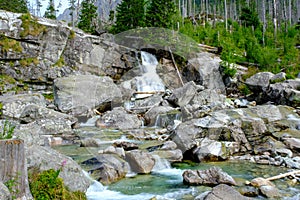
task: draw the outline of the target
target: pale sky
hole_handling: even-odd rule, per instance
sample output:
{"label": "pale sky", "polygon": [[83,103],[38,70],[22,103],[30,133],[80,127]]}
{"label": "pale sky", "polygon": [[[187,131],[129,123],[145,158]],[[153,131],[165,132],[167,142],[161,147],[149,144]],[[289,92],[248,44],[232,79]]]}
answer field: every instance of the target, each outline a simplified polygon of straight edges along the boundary
{"label": "pale sky", "polygon": [[[62,13],[65,9],[69,7],[69,5],[68,0],[54,0],[56,9],[58,10],[57,16],[58,18],[58,15]],[[42,5],[41,9],[40,7],[41,15],[42,16],[43,16],[47,7],[49,4],[49,0],[40,0],[40,1]],[[32,5],[35,10],[36,8],[36,0],[28,0],[31,7]],[[60,5],[61,5],[59,9],[58,6]]]}

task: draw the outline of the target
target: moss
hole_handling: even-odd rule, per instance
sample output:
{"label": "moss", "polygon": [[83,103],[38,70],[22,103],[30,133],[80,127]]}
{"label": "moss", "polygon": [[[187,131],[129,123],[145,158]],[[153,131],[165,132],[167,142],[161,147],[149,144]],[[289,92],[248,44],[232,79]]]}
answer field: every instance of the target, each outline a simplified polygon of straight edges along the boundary
{"label": "moss", "polygon": [[252,93],[248,86],[246,84],[242,84],[238,86],[238,89],[242,94],[247,95],[248,95]]}
{"label": "moss", "polygon": [[259,70],[257,67],[253,66],[250,67],[248,67],[248,69],[247,73],[242,76],[243,79],[245,80],[249,78],[260,71]]}
{"label": "moss", "polygon": [[47,170],[42,172],[40,172],[36,169],[32,169],[29,173],[29,184],[32,195],[33,195],[34,199],[45,200],[51,199],[70,200],[68,199],[77,200],[86,200],[86,197],[84,193],[79,191],[72,192],[67,188],[65,186],[62,178],[59,177],[59,172],[60,174],[61,169],[56,170],[52,169]]}
{"label": "moss", "polygon": [[23,29],[21,33],[20,32],[20,37],[25,37],[29,35],[36,36],[41,35],[39,34],[46,31],[46,26],[42,25],[38,23],[36,18],[34,18],[28,13],[25,14],[21,15],[20,19],[22,20],[22,24],[21,26]]}
{"label": "moss", "polygon": [[53,66],[61,67],[65,65],[65,62],[63,56],[61,56]]}
{"label": "moss", "polygon": [[18,52],[22,52],[22,48],[20,42],[16,41],[18,40],[11,39],[3,35],[0,35],[0,41],[1,51],[2,53],[6,53],[10,51]]}
{"label": "moss", "polygon": [[74,39],[76,35],[76,33],[72,30],[70,30],[69,39]]}
{"label": "moss", "polygon": [[34,64],[36,67],[39,63],[39,60],[36,58],[27,58],[19,60],[21,66],[26,67],[31,66],[29,65]]}
{"label": "moss", "polygon": [[46,98],[44,99],[50,100],[54,100],[54,96],[53,93],[48,93],[50,94],[43,93],[45,94],[41,94]]}
{"label": "moss", "polygon": [[2,114],[3,105],[1,101],[0,104],[0,117],[1,117],[3,113]]}

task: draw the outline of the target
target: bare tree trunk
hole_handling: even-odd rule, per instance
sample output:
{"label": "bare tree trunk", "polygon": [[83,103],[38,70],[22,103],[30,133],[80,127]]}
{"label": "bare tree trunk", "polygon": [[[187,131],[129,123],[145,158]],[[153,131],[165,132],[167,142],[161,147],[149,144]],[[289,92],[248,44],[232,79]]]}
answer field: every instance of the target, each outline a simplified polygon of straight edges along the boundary
{"label": "bare tree trunk", "polygon": [[262,17],[263,21],[262,19],[263,23],[263,33],[262,31],[263,37],[262,38],[263,42],[263,46],[265,46],[265,38],[266,24],[266,20],[265,5],[265,0],[262,0]]}
{"label": "bare tree trunk", "polygon": [[228,26],[227,17],[227,2],[228,1],[224,0],[224,5],[225,19],[225,26],[226,32],[228,30]]}
{"label": "bare tree trunk", "polygon": [[288,0],[288,8],[289,18],[288,16],[289,20],[289,23],[291,26],[292,22],[292,0]]}
{"label": "bare tree trunk", "polygon": [[274,35],[275,43],[276,45],[277,35],[277,11],[276,6],[277,8],[276,4],[276,0],[273,0],[273,17],[274,31]]}

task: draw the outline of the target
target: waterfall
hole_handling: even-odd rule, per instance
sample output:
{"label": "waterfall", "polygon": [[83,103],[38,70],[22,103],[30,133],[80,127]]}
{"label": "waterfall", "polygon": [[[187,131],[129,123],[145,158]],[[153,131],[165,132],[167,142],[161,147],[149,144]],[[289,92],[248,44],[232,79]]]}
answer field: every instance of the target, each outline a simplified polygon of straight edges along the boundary
{"label": "waterfall", "polygon": [[[136,95],[136,98],[143,98],[151,96],[153,94],[148,94],[146,93],[159,92],[163,92],[165,91],[165,87],[162,81],[156,72],[156,68],[158,64],[158,62],[155,56],[149,53],[143,51],[141,52],[142,64],[140,65],[140,69],[142,73],[142,76],[137,77],[136,83],[137,87],[137,92],[140,93]],[[144,94],[142,93],[145,92]]]}
{"label": "waterfall", "polygon": [[153,155],[153,156],[155,160],[155,164],[152,170],[154,172],[159,172],[165,170],[171,169],[171,167],[170,163],[167,159],[161,158],[161,157],[157,155]]}

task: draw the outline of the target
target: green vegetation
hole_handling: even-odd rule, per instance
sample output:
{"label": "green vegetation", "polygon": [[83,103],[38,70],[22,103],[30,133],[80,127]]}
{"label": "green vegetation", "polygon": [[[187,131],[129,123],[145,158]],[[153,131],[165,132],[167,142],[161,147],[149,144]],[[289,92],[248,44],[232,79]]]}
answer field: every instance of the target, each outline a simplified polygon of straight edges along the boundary
{"label": "green vegetation", "polygon": [[75,31],[71,30],[70,29],[70,33],[68,38],[70,39],[74,39],[76,35]]}
{"label": "green vegetation", "polygon": [[126,1],[122,1],[122,3],[118,5],[117,9],[115,10],[117,11],[116,18],[117,19],[115,24],[114,25],[111,30],[112,33],[118,33],[129,30],[130,29],[134,29],[139,27],[143,27],[146,25],[145,18],[145,0],[130,0]]}
{"label": "green vegetation", "polygon": [[21,52],[22,52],[22,48],[20,42],[16,41],[18,40],[11,39],[3,35],[0,35],[0,40],[1,52],[3,53],[7,53],[8,51]]}
{"label": "green vegetation", "polygon": [[79,21],[77,25],[78,27],[79,28],[88,33],[95,34],[96,32],[97,24],[97,20],[96,20],[98,15],[97,12],[97,8],[94,4],[94,0],[83,0],[81,4],[81,8],[82,6],[79,16]]}
{"label": "green vegetation", "polygon": [[31,64],[35,65],[35,66],[39,64],[39,60],[36,58],[26,58],[19,60],[20,65],[24,67],[27,67],[31,65]]}
{"label": "green vegetation", "polygon": [[58,170],[51,169],[41,172],[40,173],[37,169],[33,169],[29,175],[29,184],[32,195],[33,195],[34,199],[43,200],[55,199],[64,200],[85,200],[86,198],[85,194],[81,192],[78,191],[74,192],[69,191],[64,185],[62,178],[59,177],[59,174],[62,169],[58,169]]}
{"label": "green vegetation", "polygon": [[[1,132],[0,133],[0,138],[1,140],[6,139],[11,139],[13,135],[15,127],[15,126],[11,124],[11,123],[6,120],[5,120],[3,125],[2,125],[3,127]],[[2,108],[1,109],[2,111]]]}
{"label": "green vegetation", "polygon": [[38,23],[36,18],[32,17],[29,13],[25,13],[27,14],[23,14],[20,18],[22,20],[22,24],[21,26],[23,29],[21,33],[20,31],[20,37],[25,37],[29,35],[33,36],[37,36],[43,32],[46,31],[46,26],[43,25]]}
{"label": "green vegetation", "polygon": [[61,56],[53,66],[61,67],[65,65],[65,62],[63,56]]}
{"label": "green vegetation", "polygon": [[54,4],[54,0],[49,0],[49,4],[45,12],[44,17],[47,18],[52,19],[56,19],[56,10]]}
{"label": "green vegetation", "polygon": [[17,177],[19,176],[18,173],[16,177],[13,177],[9,180],[4,183],[4,184],[8,189],[12,196],[12,198],[13,200],[17,198],[17,196],[20,191],[17,189],[18,181],[19,178]]}
{"label": "green vegetation", "polygon": [[0,0],[0,9],[3,10],[19,13],[27,13],[28,11],[28,9],[26,3],[28,1],[24,0]]}

